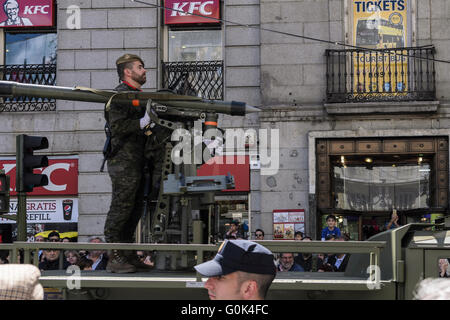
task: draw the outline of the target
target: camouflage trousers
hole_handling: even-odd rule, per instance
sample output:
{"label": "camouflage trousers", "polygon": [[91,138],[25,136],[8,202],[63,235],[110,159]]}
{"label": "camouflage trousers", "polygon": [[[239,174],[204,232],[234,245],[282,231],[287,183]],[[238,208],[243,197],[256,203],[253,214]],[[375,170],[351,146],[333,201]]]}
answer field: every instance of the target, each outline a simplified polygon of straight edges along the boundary
{"label": "camouflage trousers", "polygon": [[143,166],[137,164],[134,167],[127,163],[113,159],[108,160],[108,170],[112,184],[112,196],[110,208],[105,222],[104,233],[106,242],[111,243],[129,243],[134,242],[134,236],[137,225],[143,212],[144,190]]}

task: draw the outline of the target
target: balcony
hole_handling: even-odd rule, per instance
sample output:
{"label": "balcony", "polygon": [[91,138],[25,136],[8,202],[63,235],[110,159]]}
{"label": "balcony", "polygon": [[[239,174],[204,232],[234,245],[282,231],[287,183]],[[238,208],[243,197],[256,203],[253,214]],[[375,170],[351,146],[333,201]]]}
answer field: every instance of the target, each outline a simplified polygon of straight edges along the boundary
{"label": "balcony", "polygon": [[206,99],[219,100],[223,100],[224,96],[223,83],[223,61],[190,61],[188,62],[164,62],[162,65],[163,74],[162,83],[162,87],[171,89],[178,94],[197,96]]}
{"label": "balcony", "polygon": [[326,50],[327,64],[326,78],[327,82],[327,88],[326,101],[331,110],[334,103],[342,104],[357,103],[360,111],[363,104],[376,105],[381,105],[380,102],[389,102],[394,108],[388,109],[402,112],[402,102],[413,102],[406,105],[416,106],[418,112],[434,111],[436,103],[427,103],[436,100],[435,66],[434,61],[435,49],[432,45],[423,47],[363,50],[356,49],[346,50]]}
{"label": "balcony", "polygon": [[[13,81],[23,83],[46,85],[55,85],[56,81],[56,64],[25,64],[23,65],[4,65],[0,66],[0,76],[1,80]],[[32,98],[25,96],[9,98],[0,98],[0,112],[20,112],[43,111],[54,111],[56,108],[56,101],[52,99]]]}

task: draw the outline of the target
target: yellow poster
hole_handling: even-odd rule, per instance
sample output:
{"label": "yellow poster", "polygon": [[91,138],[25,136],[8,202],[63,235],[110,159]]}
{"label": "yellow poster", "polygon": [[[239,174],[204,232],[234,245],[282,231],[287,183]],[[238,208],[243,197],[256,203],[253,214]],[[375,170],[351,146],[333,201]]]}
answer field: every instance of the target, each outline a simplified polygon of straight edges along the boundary
{"label": "yellow poster", "polygon": [[408,91],[408,54],[407,50],[394,50],[398,48],[408,47],[407,27],[408,13],[408,0],[360,1],[352,0],[353,24],[353,45],[370,49],[393,49],[384,51],[354,52],[352,57],[353,71],[353,86],[354,92],[362,94],[381,93],[398,95]]}

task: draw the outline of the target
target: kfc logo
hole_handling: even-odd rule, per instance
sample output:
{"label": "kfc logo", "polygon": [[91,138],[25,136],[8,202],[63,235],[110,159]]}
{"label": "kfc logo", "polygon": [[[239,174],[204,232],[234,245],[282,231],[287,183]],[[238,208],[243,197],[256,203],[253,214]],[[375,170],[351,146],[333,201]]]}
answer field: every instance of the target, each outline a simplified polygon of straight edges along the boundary
{"label": "kfc logo", "polygon": [[[173,8],[171,16],[186,16],[187,14],[191,14],[191,15],[195,12],[193,11],[198,11],[200,15],[211,15],[214,13],[211,11],[206,11],[206,9],[205,9],[207,5],[212,5],[215,3],[212,1],[207,1],[205,2],[189,2],[175,3],[173,4]],[[187,13],[186,14],[186,9],[187,5],[188,7]],[[183,11],[185,12],[180,12]]]}
{"label": "kfc logo", "polygon": [[50,6],[48,5],[44,5],[46,6],[26,6],[24,10],[24,14],[33,15],[35,15],[39,13],[42,14],[48,14],[49,12]]}
{"label": "kfc logo", "polygon": [[[220,18],[220,0],[196,1],[165,0],[165,24],[176,24],[199,23],[217,23],[220,21],[213,20]],[[214,19],[208,19],[213,17]]]}
{"label": "kfc logo", "polygon": [[[47,175],[49,181],[47,186],[35,188],[34,187],[33,192],[29,195],[74,195],[78,193],[78,159],[49,159],[49,166],[43,168],[35,169],[34,173]],[[6,174],[10,176],[10,190],[12,196],[16,195],[16,164],[15,160],[0,160],[0,170],[2,167]]]}
{"label": "kfc logo", "polygon": [[4,0],[1,4],[3,8],[0,11],[0,27],[9,27],[52,26],[54,22],[53,11],[53,0]]}

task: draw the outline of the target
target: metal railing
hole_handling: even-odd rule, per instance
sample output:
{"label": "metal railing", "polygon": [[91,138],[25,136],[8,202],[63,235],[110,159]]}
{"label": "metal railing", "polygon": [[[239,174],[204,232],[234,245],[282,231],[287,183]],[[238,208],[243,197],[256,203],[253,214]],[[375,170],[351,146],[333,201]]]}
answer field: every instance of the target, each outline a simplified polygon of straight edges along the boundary
{"label": "metal railing", "polygon": [[[205,254],[207,252],[216,253],[222,243],[214,244],[153,244],[95,243],[67,243],[45,242],[15,242],[12,244],[0,244],[0,250],[9,250],[10,263],[18,263],[19,251],[23,251],[23,263],[38,265],[38,254],[40,249],[77,250],[134,250],[162,252],[194,252],[197,265],[207,260]],[[370,265],[379,267],[381,250],[387,245],[384,241],[360,241],[330,242],[318,241],[304,242],[284,240],[266,240],[264,241],[254,241],[263,245],[274,253],[289,252],[316,253],[325,252],[329,254],[334,253],[369,254],[370,260]],[[203,277],[192,269],[192,274],[191,281],[201,282]],[[98,285],[109,286],[102,273],[103,281],[105,281],[102,285],[100,280],[85,285],[100,286]],[[47,282],[52,285],[64,284],[66,279],[63,275],[59,282],[52,283],[53,279]],[[366,279],[362,279],[358,290],[366,290]],[[331,289],[343,284],[338,281],[334,281],[330,288]],[[60,253],[60,258],[64,260],[64,255]],[[174,283],[177,281],[171,280],[174,285],[181,285]],[[286,288],[292,289],[297,286],[291,287],[287,286]],[[284,284],[277,284],[280,286],[284,288]],[[286,283],[285,279],[279,281]],[[62,260],[60,260],[60,266],[62,266]],[[375,278],[378,284],[379,278]],[[95,278],[89,277],[90,281]]]}
{"label": "metal railing", "polygon": [[163,62],[162,65],[163,74],[162,79],[162,85],[164,88],[168,88],[179,94],[197,96],[207,99],[218,100],[223,100],[224,96],[223,83],[223,61],[191,61],[187,62]]}
{"label": "metal railing", "polygon": [[435,49],[432,45],[422,47],[416,47],[364,50],[357,49],[341,50],[326,50],[327,64],[326,78],[327,82],[327,90],[326,99],[328,103],[367,102],[394,101],[431,101],[436,100],[436,85],[435,78],[436,72],[434,62]]}
{"label": "metal railing", "polygon": [[[0,65],[0,80],[13,81],[23,83],[45,85],[56,85],[56,64],[25,64],[21,65]],[[41,111],[52,111],[56,110],[56,99],[32,98],[25,96],[20,97],[0,99],[0,112],[18,112]]]}

